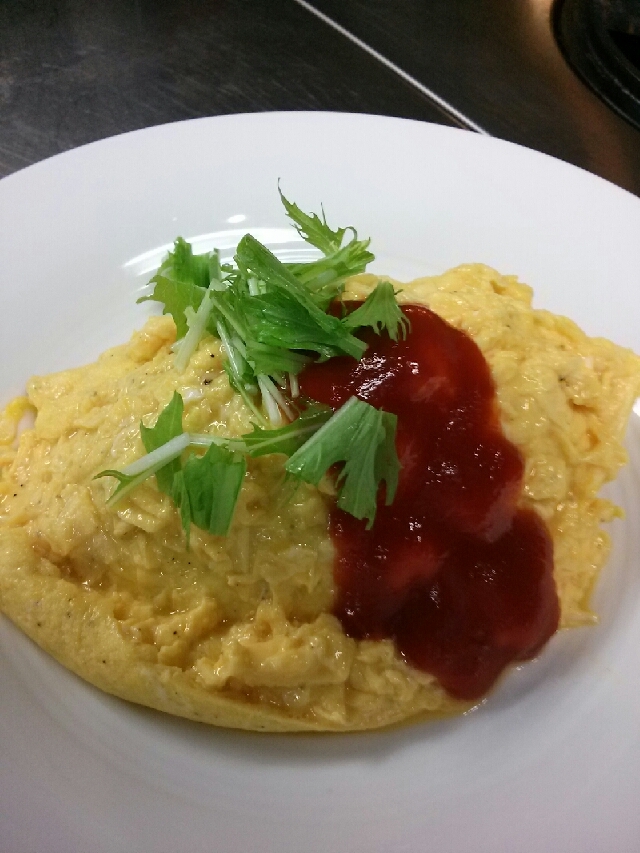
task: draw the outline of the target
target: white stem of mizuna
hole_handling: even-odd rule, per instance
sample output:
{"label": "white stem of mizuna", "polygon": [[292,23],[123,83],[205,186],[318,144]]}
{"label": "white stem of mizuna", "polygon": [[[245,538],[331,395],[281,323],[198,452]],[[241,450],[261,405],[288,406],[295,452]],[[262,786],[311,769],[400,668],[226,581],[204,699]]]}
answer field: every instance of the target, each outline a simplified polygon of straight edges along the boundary
{"label": "white stem of mizuna", "polygon": [[121,473],[127,476],[134,477],[144,472],[153,473],[180,455],[190,445],[190,434],[184,433],[175,437],[157,449],[134,461],[134,462],[122,469]]}

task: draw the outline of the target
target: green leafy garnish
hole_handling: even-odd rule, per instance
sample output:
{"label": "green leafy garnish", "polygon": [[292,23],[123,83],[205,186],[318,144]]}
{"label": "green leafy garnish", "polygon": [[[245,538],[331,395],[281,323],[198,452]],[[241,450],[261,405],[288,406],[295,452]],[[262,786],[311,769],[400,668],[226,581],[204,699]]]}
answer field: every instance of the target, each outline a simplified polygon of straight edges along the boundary
{"label": "green leafy garnish", "polygon": [[[378,487],[383,480],[386,484],[386,501],[390,505],[396,492],[399,467],[395,446],[396,416],[378,409],[354,397],[335,413],[325,406],[313,403],[296,420],[282,428],[266,430],[254,425],[252,432],[235,439],[183,433],[176,416],[183,411],[183,400],[176,392],[152,428],[140,427],[148,454],[121,472],[112,470],[102,471],[97,477],[113,476],[120,484],[109,501],[110,506],[154,473],[160,489],[170,495],[180,510],[183,526],[188,537],[191,523],[216,535],[226,535],[230,526],[246,469],[245,456],[256,457],[276,453],[290,456],[284,468],[291,477],[316,485],[335,463],[344,462],[344,467],[338,475],[338,506],[360,519],[367,518],[370,528],[375,517]],[[187,448],[192,451],[204,446],[208,448],[203,456],[191,454],[183,466],[179,458]],[[157,445],[163,436],[167,437],[166,443]]]}
{"label": "green leafy garnish", "polygon": [[155,287],[151,294],[137,299],[138,303],[151,300],[163,303],[163,313],[170,313],[176,325],[178,339],[183,337],[188,332],[186,309],[197,310],[209,285],[209,255],[194,255],[190,244],[182,238],[178,238],[175,242],[173,251],[169,253],[150,282]]}
{"label": "green leafy garnish", "polygon": [[393,340],[397,341],[399,336],[405,339],[410,327],[410,322],[400,308],[396,300],[396,294],[390,282],[380,282],[366,299],[361,306],[343,318],[342,322],[347,328],[352,329],[369,326],[379,335],[384,329]]}
{"label": "green leafy garnish", "polygon": [[[316,308],[314,315],[300,304],[298,300],[289,292],[283,290],[273,292],[268,295],[252,297],[249,308],[252,320],[252,334],[260,344],[289,351],[308,353],[315,353],[323,360],[340,355],[349,355],[359,360],[366,349],[366,345],[343,326],[339,319],[328,315]],[[323,320],[319,322],[320,316],[332,322],[328,323]]]}
{"label": "green leafy garnish", "polygon": [[183,372],[208,327],[212,310],[215,303],[215,291],[225,289],[225,285],[222,280],[218,253],[216,249],[209,259],[209,273],[210,283],[196,311],[191,308],[185,309],[185,314],[188,327],[188,331],[181,342],[175,361],[176,371]]}
{"label": "green leafy garnish", "polygon": [[314,301],[324,310],[336,299],[342,294],[345,282],[349,277],[363,272],[374,257],[368,250],[369,241],[361,241],[353,240],[333,255],[313,262],[288,265],[291,271],[312,293]]}
{"label": "green leafy garnish", "polygon": [[291,457],[302,445],[330,419],[333,413],[330,408],[314,404],[305,411],[293,422],[279,429],[264,430],[254,426],[253,432],[242,436],[242,441],[249,456],[254,457],[275,453],[281,453]]}
{"label": "green leafy garnish", "polygon": [[157,274],[178,282],[190,283],[201,288],[208,287],[210,279],[209,255],[194,255],[192,246],[180,236],[175,241],[173,251],[169,253],[162,263]]}
{"label": "green leafy garnish", "polygon": [[185,434],[178,436],[159,447],[154,451],[139,459],[121,471],[110,469],[104,470],[95,476],[97,478],[109,476],[118,480],[119,485],[108,501],[108,505],[112,506],[133,489],[157,472],[161,470],[178,458],[189,445],[189,437]]}
{"label": "green leafy garnish", "polygon": [[[188,538],[191,523],[216,535],[226,535],[232,520],[246,468],[245,456],[256,457],[274,453],[292,454],[332,416],[332,410],[318,404],[310,405],[295,421],[280,429],[265,430],[254,425],[252,432],[237,439],[183,433],[182,422],[184,405],[181,395],[175,392],[172,399],[162,411],[153,427],[140,426],[142,441],[148,453],[122,471],[106,470],[99,473],[96,477],[114,477],[120,483],[108,502],[111,506],[139,484],[155,474],[159,489],[172,497],[180,511],[183,525]],[[185,463],[180,458],[185,451],[191,451]],[[204,455],[193,453],[204,447],[208,449]]]}
{"label": "green leafy garnish", "polygon": [[287,214],[293,222],[296,229],[305,241],[316,247],[326,255],[331,255],[340,249],[346,230],[352,230],[355,236],[355,229],[340,228],[335,231],[329,228],[323,210],[322,220],[315,214],[306,214],[294,203],[288,201],[278,186],[280,198]]}
{"label": "green leafy garnish", "polygon": [[[174,392],[172,399],[160,414],[154,427],[147,427],[142,424],[140,425],[141,439],[147,453],[156,450],[183,433],[182,423],[184,406],[180,393]],[[180,462],[177,457],[155,472],[159,489],[167,494],[172,493],[174,475],[180,470]]]}
{"label": "green leafy garnish", "polygon": [[154,290],[137,301],[158,300],[176,324],[175,370],[184,372],[205,333],[220,339],[228,381],[252,413],[253,432],[235,439],[183,432],[184,403],[177,391],[152,427],[140,426],[146,455],[120,471],[107,470],[97,476],[113,476],[119,483],[108,503],[112,505],[153,474],[161,491],[171,496],[179,510],[187,537],[193,524],[217,536],[228,533],[246,470],[246,458],[278,453],[289,457],[285,467],[290,483],[304,481],[315,484],[335,465],[341,465],[336,476],[339,507],[373,525],[380,486],[384,482],[387,504],[393,502],[400,468],[395,447],[396,417],[353,397],[336,412],[311,400],[301,407],[297,375],[312,361],[342,356],[359,360],[368,346],[355,333],[359,328],[370,327],[378,334],[385,332],[395,341],[409,333],[409,321],[398,306],[391,282],[381,282],[360,307],[343,317],[327,312],[333,300],[341,295],[346,278],[363,271],[372,259],[368,240],[359,240],[353,227],[330,229],[325,215],[307,214],[279,192],[286,212],[300,235],[324,256],[310,263],[284,264],[249,233],[239,241],[233,263],[221,263],[218,251],[196,256],[189,243],[179,237],[150,283]]}
{"label": "green leafy garnish", "polygon": [[314,485],[318,484],[326,472],[336,463],[344,461],[344,466],[338,475],[338,506],[358,519],[368,518],[368,529],[372,526],[376,511],[378,487],[383,480],[386,484],[386,504],[391,505],[395,494],[400,466],[395,449],[396,416],[378,409],[352,396],[287,462],[284,467],[288,473]]}
{"label": "green leafy garnish", "polygon": [[204,289],[187,282],[179,282],[168,278],[158,273],[151,281],[156,285],[151,295],[140,297],[138,303],[151,300],[159,302],[163,305],[163,313],[172,315],[175,323],[178,337],[182,337],[188,332],[187,309],[197,310],[204,295]]}
{"label": "green leafy garnish", "polygon": [[[315,214],[306,214],[296,205],[288,201],[279,189],[281,200],[287,213],[299,234],[308,242],[323,252],[324,257],[316,261],[306,263],[290,264],[289,269],[297,279],[307,287],[316,303],[324,310],[335,299],[340,296],[347,278],[362,272],[375,257],[368,249],[370,240],[359,241],[354,227],[340,228],[334,231],[328,226],[323,210],[322,220]],[[352,232],[352,239],[346,245],[342,245],[346,232]]]}
{"label": "green leafy garnish", "polygon": [[265,283],[266,289],[264,294],[250,298],[248,305],[256,303],[255,320],[262,320],[254,333],[260,342],[273,345],[277,342],[288,349],[302,349],[317,352],[325,359],[338,355],[350,355],[355,358],[361,358],[366,346],[341,324],[339,319],[328,314],[315,303],[310,292],[285,265],[251,235],[247,234],[240,240],[235,257],[239,267],[246,270]]}
{"label": "green leafy garnish", "polygon": [[246,469],[246,460],[242,454],[232,452],[222,447],[212,445],[203,456],[191,455],[174,482],[173,495],[175,502],[180,508],[183,527],[188,535],[191,523],[212,534],[222,536],[227,534],[232,521]]}

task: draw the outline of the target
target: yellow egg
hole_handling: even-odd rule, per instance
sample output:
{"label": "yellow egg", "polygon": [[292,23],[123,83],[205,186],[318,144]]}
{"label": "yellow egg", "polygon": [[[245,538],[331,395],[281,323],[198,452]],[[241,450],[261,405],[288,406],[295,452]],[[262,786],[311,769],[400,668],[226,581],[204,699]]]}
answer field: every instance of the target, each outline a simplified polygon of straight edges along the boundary
{"label": "yellow egg", "polygon": [[[151,425],[177,389],[185,401],[185,430],[233,437],[251,430],[250,413],[226,380],[219,341],[206,337],[181,375],[173,367],[174,324],[170,317],[153,318],[128,343],[106,352],[94,364],[30,380],[26,399],[10,404],[0,420],[0,607],[20,628],[70,669],[111,694],[165,711],[218,725],[273,731],[366,729],[417,717],[463,711],[470,705],[451,699],[432,676],[414,670],[397,654],[391,641],[357,641],[346,636],[331,611],[333,596],[333,547],[328,534],[328,496],[304,484],[286,506],[280,500],[283,457],[269,456],[250,461],[230,534],[223,539],[193,528],[188,550],[177,509],[151,478],[110,509],[106,505],[114,481],[94,478],[103,469],[120,469],[143,454],[139,424]],[[401,285],[400,302],[424,304],[475,339],[494,376],[504,434],[518,446],[526,462],[522,504],[534,508],[546,521],[554,543],[556,579],[564,628],[593,622],[588,598],[610,547],[601,526],[618,512],[597,494],[627,460],[622,441],[631,406],[640,389],[640,358],[608,341],[588,338],[569,320],[532,308],[530,288],[479,264]],[[364,274],[349,281],[345,298],[363,298],[378,280]],[[35,425],[15,440],[15,427],[28,406],[36,411]]]}

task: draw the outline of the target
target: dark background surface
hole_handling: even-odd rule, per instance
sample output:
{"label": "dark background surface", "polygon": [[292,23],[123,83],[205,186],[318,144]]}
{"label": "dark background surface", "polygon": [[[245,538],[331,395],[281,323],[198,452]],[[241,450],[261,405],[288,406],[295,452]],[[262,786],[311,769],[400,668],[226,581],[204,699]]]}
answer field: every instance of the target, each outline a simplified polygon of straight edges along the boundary
{"label": "dark background surface", "polygon": [[[551,36],[549,0],[312,0],[311,5],[290,0],[39,0],[0,0],[0,175],[5,175],[39,160],[84,143],[141,127],[200,116],[271,110],[331,110],[383,114],[483,129],[487,132],[574,162],[640,195],[640,133],[602,104],[566,65]],[[371,53],[373,49],[414,80],[410,82]],[[364,47],[337,29],[335,23],[363,42]],[[334,25],[313,14],[313,9],[329,17]]]}
{"label": "dark background surface", "polygon": [[401,0],[395,5],[389,0],[311,0],[315,8],[326,14],[434,90],[490,133],[575,163],[640,194],[640,133],[597,98],[568,67],[555,41],[551,24],[553,0]]}
{"label": "dark background surface", "polygon": [[126,131],[177,120],[221,114],[277,110],[332,110],[383,114],[448,123],[441,110],[373,58],[291,0],[115,0],[101,3],[84,0],[51,0],[24,2],[12,1],[0,4],[0,171],[3,175],[68,148]]}

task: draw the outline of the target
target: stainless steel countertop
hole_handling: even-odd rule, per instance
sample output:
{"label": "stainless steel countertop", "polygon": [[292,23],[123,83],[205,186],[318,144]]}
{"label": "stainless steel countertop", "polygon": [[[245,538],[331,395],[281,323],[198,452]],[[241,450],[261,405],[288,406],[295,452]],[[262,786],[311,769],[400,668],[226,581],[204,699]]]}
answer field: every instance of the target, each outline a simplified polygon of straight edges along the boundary
{"label": "stainless steel countertop", "polygon": [[396,3],[380,0],[298,0],[346,30],[445,100],[469,121],[493,135],[548,153],[591,171],[640,195],[640,132],[602,103],[568,66],[555,41],[551,25],[552,0],[406,0]]}
{"label": "stainless steel countertop", "polygon": [[201,0],[113,0],[105,5],[83,0],[10,0],[0,5],[0,174],[6,174],[57,152],[110,135],[150,125],[197,116],[279,109],[327,109],[395,115],[475,128],[567,160],[640,195],[640,133],[601,102],[567,66],[553,38],[550,23],[551,0],[291,0],[237,0],[212,3]]}

